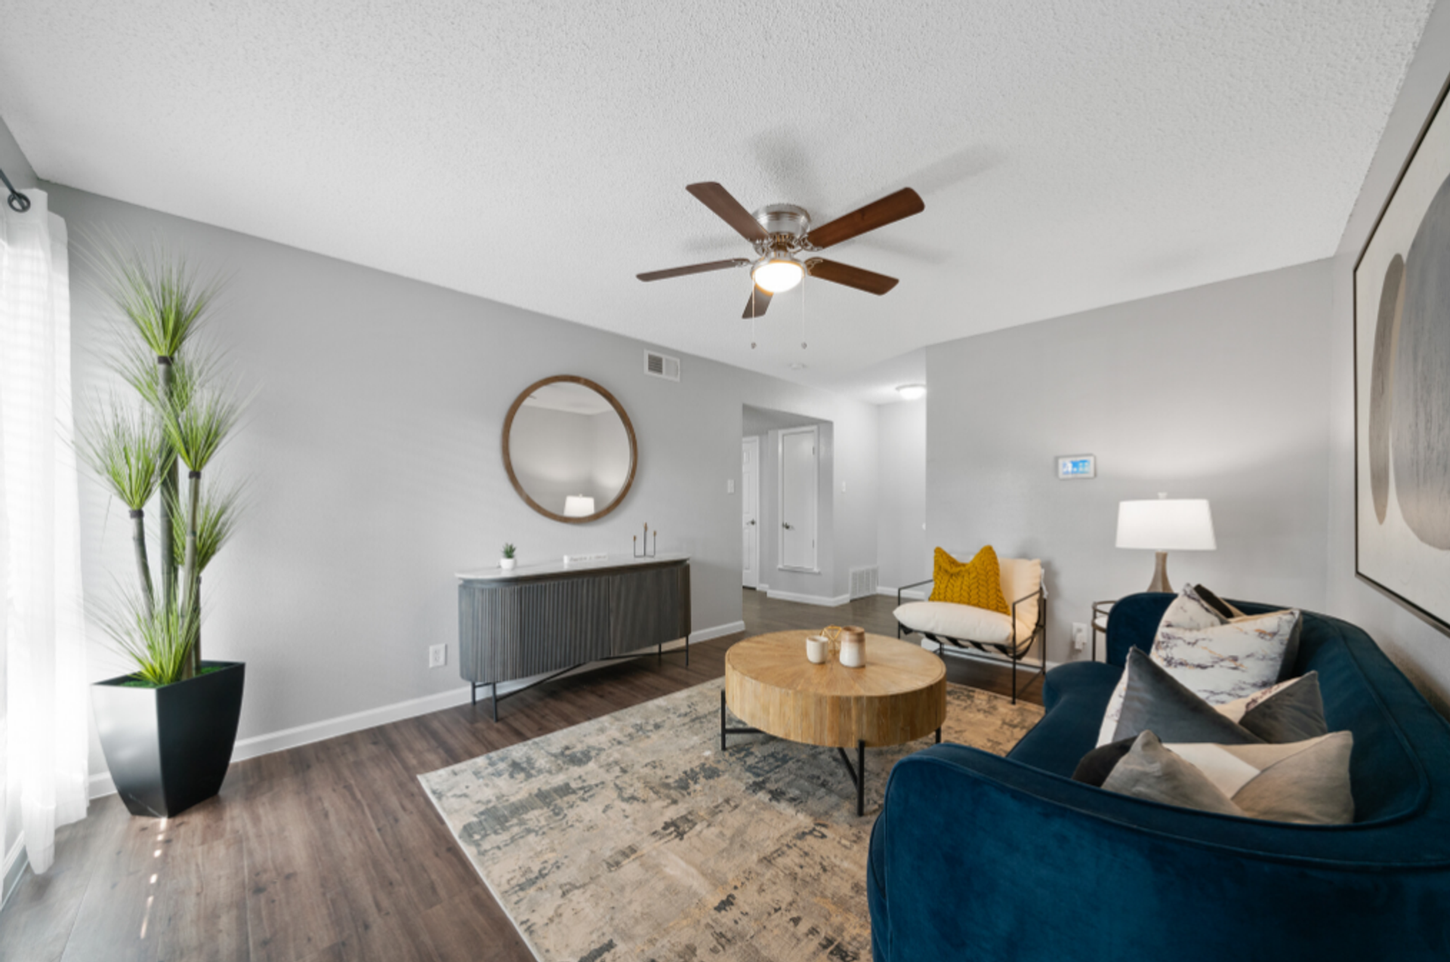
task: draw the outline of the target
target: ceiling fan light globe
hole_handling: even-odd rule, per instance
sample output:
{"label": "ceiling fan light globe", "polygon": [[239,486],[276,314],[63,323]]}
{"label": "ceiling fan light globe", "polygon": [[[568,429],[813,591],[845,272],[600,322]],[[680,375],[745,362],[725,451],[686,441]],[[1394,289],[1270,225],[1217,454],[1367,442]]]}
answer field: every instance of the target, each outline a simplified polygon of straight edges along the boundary
{"label": "ceiling fan light globe", "polygon": [[914,383],[897,386],[896,390],[903,399],[910,401],[916,400],[925,396],[927,392],[926,384]]}
{"label": "ceiling fan light globe", "polygon": [[752,269],[752,279],[757,286],[771,294],[777,294],[791,289],[799,284],[805,276],[805,268],[800,262],[788,257],[771,257],[760,259]]}

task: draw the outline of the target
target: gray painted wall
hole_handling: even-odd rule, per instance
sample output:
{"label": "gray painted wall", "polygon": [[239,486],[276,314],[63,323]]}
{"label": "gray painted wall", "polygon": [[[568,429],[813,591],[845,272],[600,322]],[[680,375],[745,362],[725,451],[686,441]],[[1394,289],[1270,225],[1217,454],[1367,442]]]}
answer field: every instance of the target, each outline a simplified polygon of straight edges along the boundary
{"label": "gray painted wall", "polygon": [[[1153,554],[1114,548],[1117,502],[1156,496],[1208,498],[1213,508],[1218,551],[1170,555],[1169,572],[1175,586],[1199,580],[1223,595],[1323,610],[1325,599],[1327,433],[1330,261],[1321,261],[928,347],[927,518],[931,543],[970,550],[990,542],[1003,557],[1039,557],[1045,562],[1049,600],[1048,649],[1052,661],[1070,658],[1071,622],[1088,622],[1091,602],[1144,589],[1152,576]],[[1095,480],[1058,481],[1055,456],[1091,452],[1099,459]]]}
{"label": "gray painted wall", "polygon": [[878,415],[880,443],[878,542],[880,586],[894,588],[932,577],[932,545],[928,544],[929,534],[924,528],[926,519],[927,418],[928,400],[922,399],[882,405]]}
{"label": "gray painted wall", "polygon": [[[522,564],[596,550],[624,554],[643,522],[660,531],[659,550],[692,553],[692,599],[695,630],[731,625],[740,619],[739,493],[726,494],[726,479],[738,479],[742,405],[749,403],[832,421],[839,442],[857,453],[836,460],[836,475],[851,482],[843,501],[864,518],[875,518],[876,409],[859,401],[686,356],[679,384],[643,376],[641,342],[70,189],[50,185],[53,209],[67,219],[72,236],[106,225],[145,242],[154,232],[203,263],[223,266],[235,275],[225,312],[212,332],[243,378],[259,387],[247,424],[217,461],[217,472],[250,476],[252,504],[234,541],[207,572],[207,655],[248,661],[248,686],[239,736],[244,739],[457,689],[455,571],[494,565],[503,541],[516,542]],[[634,488],[622,507],[601,522],[570,526],[539,517],[516,497],[499,457],[501,421],[517,393],[536,379],[561,372],[587,376],[614,392],[631,416],[639,438],[640,464]],[[90,592],[130,575],[124,515],[87,478],[82,486],[84,576]],[[82,397],[108,380],[95,352],[108,326],[80,258],[74,264],[75,384]],[[876,560],[874,522],[838,546],[838,556],[860,565]],[[107,649],[92,648],[92,674],[99,679],[123,668]],[[429,644],[450,644],[448,668],[426,668]]]}
{"label": "gray painted wall", "polygon": [[37,181],[34,170],[5,123],[0,119],[0,167],[16,188],[22,190],[35,186]]}
{"label": "gray painted wall", "polygon": [[1443,714],[1450,715],[1450,637],[1355,576],[1354,487],[1353,268],[1450,71],[1450,5],[1441,3],[1432,12],[1413,61],[1332,265],[1333,303],[1330,331],[1329,406],[1331,487],[1328,508],[1328,611],[1365,628]]}

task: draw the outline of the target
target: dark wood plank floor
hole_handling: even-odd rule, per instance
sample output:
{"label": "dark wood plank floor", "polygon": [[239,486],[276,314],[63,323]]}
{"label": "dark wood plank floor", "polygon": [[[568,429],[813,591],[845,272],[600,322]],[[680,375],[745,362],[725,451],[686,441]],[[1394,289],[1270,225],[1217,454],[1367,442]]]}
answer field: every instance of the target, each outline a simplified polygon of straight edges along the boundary
{"label": "dark wood plank floor", "polygon": [[[688,669],[679,654],[626,662],[546,684],[502,702],[500,722],[492,723],[486,704],[445,710],[234,764],[220,795],[172,820],[132,818],[114,795],[94,802],[88,819],[58,831],[56,863],[44,877],[27,873],[0,914],[0,959],[33,962],[126,962],[130,960],[315,962],[444,960],[528,960],[532,957],[438,817],[415,776],[722,676],[724,653],[731,643],[749,634],[838,623],[859,624],[876,633],[894,635],[893,600],[875,596],[833,610],[785,602],[744,591],[746,632],[693,646]],[[949,663],[950,680],[1006,694],[1010,677],[1004,668],[953,659]],[[1034,684],[1024,697],[1040,701],[1040,684]]]}

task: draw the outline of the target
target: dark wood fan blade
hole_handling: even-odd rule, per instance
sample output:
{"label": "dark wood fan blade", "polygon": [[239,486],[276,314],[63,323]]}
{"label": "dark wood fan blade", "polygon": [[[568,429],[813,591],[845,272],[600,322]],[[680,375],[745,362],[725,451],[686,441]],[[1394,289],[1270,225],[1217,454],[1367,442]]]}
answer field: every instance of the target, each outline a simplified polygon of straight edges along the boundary
{"label": "dark wood fan blade", "polygon": [[770,302],[772,295],[757,286],[752,286],[752,296],[748,301],[742,317],[746,319],[763,316]]}
{"label": "dark wood fan blade", "polygon": [[746,239],[753,242],[768,239],[768,234],[755,218],[719,183],[711,182],[702,182],[688,185],[687,190]]}
{"label": "dark wood fan blade", "polygon": [[806,262],[807,269],[811,277],[843,285],[878,295],[883,295],[895,287],[900,281],[896,278],[822,258],[812,258]]}
{"label": "dark wood fan blade", "polygon": [[669,278],[748,265],[751,261],[741,258],[722,260],[669,269],[643,273],[637,275],[638,279],[646,282]]}
{"label": "dark wood fan blade", "polygon": [[840,217],[809,232],[808,239],[815,247],[823,249],[924,211],[924,202],[912,188],[905,188]]}

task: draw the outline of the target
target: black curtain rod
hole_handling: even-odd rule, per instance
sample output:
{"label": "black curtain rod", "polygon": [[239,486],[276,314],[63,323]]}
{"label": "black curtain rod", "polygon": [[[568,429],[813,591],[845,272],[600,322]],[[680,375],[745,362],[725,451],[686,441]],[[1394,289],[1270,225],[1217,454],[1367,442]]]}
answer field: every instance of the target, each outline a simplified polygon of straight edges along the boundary
{"label": "black curtain rod", "polygon": [[1,169],[0,178],[8,192],[7,202],[11,209],[19,213],[24,213],[31,207],[31,200],[16,189]]}

